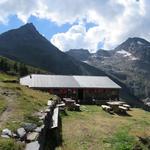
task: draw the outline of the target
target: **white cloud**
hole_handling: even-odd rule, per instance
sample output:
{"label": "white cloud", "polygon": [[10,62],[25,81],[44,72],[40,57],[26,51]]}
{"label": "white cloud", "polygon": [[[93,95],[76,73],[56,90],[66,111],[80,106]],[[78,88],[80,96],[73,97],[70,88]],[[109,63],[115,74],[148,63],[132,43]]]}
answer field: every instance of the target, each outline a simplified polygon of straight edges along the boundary
{"label": "white cloud", "polygon": [[87,31],[86,32],[86,27],[83,25],[74,25],[65,33],[61,33],[54,35],[52,39],[51,38],[51,42],[55,45],[60,49],[64,51],[71,49],[78,49],[83,48],[92,50],[91,51],[91,52],[96,50],[98,47],[98,45],[97,45],[99,41],[103,40],[103,31],[101,31],[99,27],[95,27],[91,28]]}
{"label": "white cloud", "polygon": [[[92,50],[98,47],[98,43],[104,40],[104,48],[112,48],[130,36],[140,36],[145,38],[150,39],[150,27],[149,29],[150,21],[150,0],[74,0],[76,1],[70,0],[35,0],[0,0],[0,23],[7,23],[10,15],[17,15],[19,19],[23,21],[23,22],[27,22],[28,18],[32,15],[41,18],[47,19],[54,22],[59,25],[66,24],[64,23],[69,23],[73,25],[67,32],[63,33],[59,33],[53,36],[51,40],[57,46],[63,50],[67,50],[70,48],[88,48]],[[96,25],[95,27],[91,27],[87,32],[85,28],[86,23],[95,23]],[[74,25],[74,23],[78,23],[80,25]]]}

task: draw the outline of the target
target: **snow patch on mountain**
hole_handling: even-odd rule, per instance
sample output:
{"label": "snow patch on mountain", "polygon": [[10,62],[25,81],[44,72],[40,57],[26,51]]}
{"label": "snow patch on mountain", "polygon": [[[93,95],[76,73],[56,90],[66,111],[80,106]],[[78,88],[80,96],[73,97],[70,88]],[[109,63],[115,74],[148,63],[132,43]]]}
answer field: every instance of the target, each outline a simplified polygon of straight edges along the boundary
{"label": "snow patch on mountain", "polygon": [[81,61],[83,62],[88,64],[88,61]]}
{"label": "snow patch on mountain", "polygon": [[127,57],[131,60],[138,60],[138,58],[134,56],[129,52],[126,51],[122,49],[122,50],[116,52],[117,54],[121,54],[123,57]]}
{"label": "snow patch on mountain", "polygon": [[142,45],[143,45],[145,44],[140,41],[137,41],[137,44]]}
{"label": "snow patch on mountain", "polygon": [[118,54],[121,54],[125,57],[131,56],[132,54],[124,50],[117,51]]}

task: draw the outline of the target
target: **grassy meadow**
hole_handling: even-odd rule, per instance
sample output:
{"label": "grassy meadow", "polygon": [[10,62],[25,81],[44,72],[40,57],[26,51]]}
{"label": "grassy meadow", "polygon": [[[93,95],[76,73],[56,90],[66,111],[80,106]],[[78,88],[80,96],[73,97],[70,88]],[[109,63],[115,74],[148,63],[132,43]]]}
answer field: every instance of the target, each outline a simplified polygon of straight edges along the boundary
{"label": "grassy meadow", "polygon": [[[81,106],[81,112],[75,112],[67,111],[67,115],[62,115],[62,140],[63,138],[62,146],[58,147],[57,150],[132,150],[137,143],[138,145],[138,136],[150,136],[150,113],[143,110],[137,109],[132,109],[132,110],[128,112],[130,116],[120,116],[116,114],[112,115],[102,110],[101,107],[97,106],[89,106],[85,105],[87,106]],[[143,149],[144,150],[148,150],[148,148],[142,145]]]}

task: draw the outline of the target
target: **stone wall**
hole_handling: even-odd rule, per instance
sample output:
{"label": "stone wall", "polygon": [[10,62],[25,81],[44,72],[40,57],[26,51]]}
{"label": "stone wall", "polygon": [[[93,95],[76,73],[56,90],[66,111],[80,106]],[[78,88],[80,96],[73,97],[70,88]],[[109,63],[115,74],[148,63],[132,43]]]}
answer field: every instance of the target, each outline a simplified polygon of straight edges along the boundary
{"label": "stone wall", "polygon": [[55,131],[59,130],[57,128],[51,129],[52,123],[53,125],[53,120],[52,118],[54,110],[55,109],[58,102],[56,101],[52,101],[50,102],[49,100],[48,107],[45,111],[44,114],[45,114],[43,118],[42,116],[41,118],[43,121],[43,129],[42,127],[40,134],[39,132],[39,136],[37,140],[38,141],[33,141],[29,143],[26,144],[26,146],[25,150],[45,150],[48,144],[48,140],[49,142],[50,143],[51,143],[50,138],[51,137],[56,136],[54,135],[58,133]]}

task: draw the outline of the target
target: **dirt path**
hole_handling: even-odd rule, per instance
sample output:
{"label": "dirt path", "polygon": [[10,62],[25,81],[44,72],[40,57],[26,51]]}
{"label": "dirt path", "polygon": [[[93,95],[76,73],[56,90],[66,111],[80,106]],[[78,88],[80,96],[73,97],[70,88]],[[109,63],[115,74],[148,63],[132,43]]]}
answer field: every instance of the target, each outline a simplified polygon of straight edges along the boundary
{"label": "dirt path", "polygon": [[12,90],[8,89],[4,89],[0,88],[0,94],[7,102],[7,107],[5,111],[0,115],[0,129],[4,123],[5,124],[11,117],[12,117],[14,109],[15,109],[14,104],[15,106],[15,101],[17,97],[17,93],[16,93]]}

